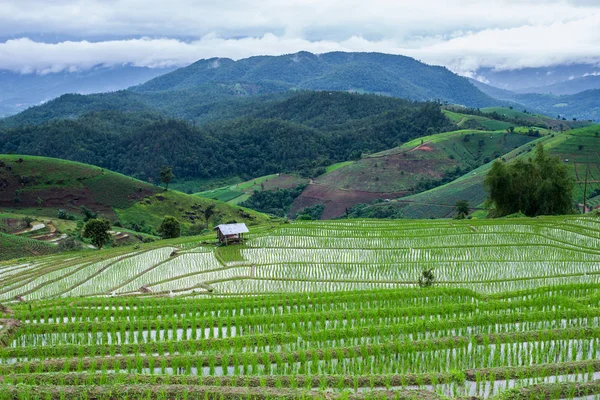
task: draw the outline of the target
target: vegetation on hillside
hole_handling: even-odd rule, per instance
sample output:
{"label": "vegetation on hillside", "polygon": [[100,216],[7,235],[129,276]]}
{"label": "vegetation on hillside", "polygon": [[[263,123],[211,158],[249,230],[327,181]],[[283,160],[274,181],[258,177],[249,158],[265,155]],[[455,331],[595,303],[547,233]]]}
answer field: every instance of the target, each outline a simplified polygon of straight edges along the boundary
{"label": "vegetation on hillside", "polygon": [[291,99],[269,105],[278,112],[274,115],[269,109],[259,110],[252,116],[216,122],[200,127],[181,120],[167,119],[155,114],[115,111],[90,113],[76,119],[47,122],[41,125],[28,125],[0,130],[0,152],[40,155],[90,163],[144,180],[158,181],[158,173],[163,165],[171,165],[177,178],[222,178],[238,176],[244,179],[281,172],[304,171],[310,176],[313,170],[338,162],[360,157],[362,152],[374,152],[393,147],[416,137],[452,129],[453,125],[441,112],[438,103],[417,103],[379,96],[342,93],[311,92],[298,94]]}
{"label": "vegetation on hillside", "polygon": [[286,217],[293,202],[302,192],[307,185],[300,185],[294,188],[270,190],[256,191],[246,200],[239,205],[246,207],[262,212],[282,217]]}

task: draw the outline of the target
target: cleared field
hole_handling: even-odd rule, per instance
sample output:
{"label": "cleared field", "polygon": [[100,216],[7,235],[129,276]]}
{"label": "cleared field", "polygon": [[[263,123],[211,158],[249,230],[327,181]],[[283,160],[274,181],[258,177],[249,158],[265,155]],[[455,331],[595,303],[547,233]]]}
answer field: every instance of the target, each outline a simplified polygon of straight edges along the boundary
{"label": "cleared field", "polygon": [[299,185],[308,183],[308,179],[286,174],[274,174],[263,176],[252,180],[197,193],[195,194],[201,197],[218,200],[236,205],[241,203],[246,200],[256,191],[268,190],[285,189],[293,188]]}
{"label": "cleared field", "polygon": [[[564,399],[600,395],[600,218],[575,216],[528,219],[482,220],[391,221],[361,220],[294,223],[254,230],[245,246],[214,247],[189,238],[144,245],[136,250],[116,249],[91,253],[49,256],[0,264],[0,297],[5,306],[0,324],[0,398],[117,398],[304,399],[422,398],[429,399],[476,397]],[[416,283],[423,269],[433,268],[436,280],[432,287],[420,289]]]}

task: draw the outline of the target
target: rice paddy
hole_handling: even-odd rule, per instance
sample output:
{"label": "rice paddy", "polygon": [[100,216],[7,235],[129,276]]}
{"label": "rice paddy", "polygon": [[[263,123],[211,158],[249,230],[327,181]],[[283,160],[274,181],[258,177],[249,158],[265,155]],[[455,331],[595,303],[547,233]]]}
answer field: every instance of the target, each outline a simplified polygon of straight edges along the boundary
{"label": "rice paddy", "polygon": [[[0,301],[3,305],[0,333],[0,398],[217,398],[221,399],[312,398],[334,399],[393,398],[475,398],[548,399],[596,398],[600,393],[600,218],[570,216],[528,219],[400,221],[367,220],[299,222],[252,230],[245,245],[218,247],[202,238],[182,238],[129,248],[46,256],[0,263]],[[436,279],[431,287],[418,287],[419,276],[431,268]]]}

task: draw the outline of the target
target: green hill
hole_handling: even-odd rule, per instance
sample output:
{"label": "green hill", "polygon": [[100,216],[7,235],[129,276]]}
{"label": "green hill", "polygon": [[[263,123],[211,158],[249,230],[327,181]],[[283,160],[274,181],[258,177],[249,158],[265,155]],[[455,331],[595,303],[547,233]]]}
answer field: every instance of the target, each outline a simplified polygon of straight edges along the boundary
{"label": "green hill", "polygon": [[63,209],[79,218],[81,214],[81,206],[85,206],[123,226],[143,231],[146,227],[156,230],[165,215],[173,215],[181,221],[185,230],[205,224],[203,210],[210,205],[215,205],[215,216],[210,220],[211,225],[221,222],[242,221],[255,225],[268,220],[263,214],[226,204],[221,202],[197,197],[171,190],[164,192],[163,188],[94,166],[63,160],[42,157],[11,155],[0,155],[0,207],[6,211],[17,211],[22,214],[38,215],[56,217],[58,209]]}
{"label": "green hill", "polygon": [[293,211],[318,204],[325,204],[323,218],[339,217],[349,208],[359,203],[369,203],[378,199],[389,199],[408,195],[450,182],[458,177],[535,139],[535,137],[522,133],[509,133],[504,130],[494,131],[461,130],[428,136],[413,140],[393,149],[365,156],[359,160],[342,166],[315,179],[295,201]]}
{"label": "green hill", "polygon": [[[571,175],[577,182],[574,193],[574,202],[582,205],[586,176],[586,169],[590,168],[588,174],[587,203],[591,208],[600,205],[600,154],[598,150],[600,146],[600,126],[597,125],[545,136],[518,148],[503,156],[505,160],[509,161],[518,157],[529,157],[529,153],[538,142],[542,142],[551,155],[557,156],[569,167]],[[473,209],[482,209],[487,196],[483,186],[484,176],[492,163],[488,163],[472,171],[449,183],[421,193],[394,200],[384,205],[375,205],[370,207],[391,207],[400,211],[405,218],[441,218],[453,215],[455,203],[460,200],[468,200]]]}

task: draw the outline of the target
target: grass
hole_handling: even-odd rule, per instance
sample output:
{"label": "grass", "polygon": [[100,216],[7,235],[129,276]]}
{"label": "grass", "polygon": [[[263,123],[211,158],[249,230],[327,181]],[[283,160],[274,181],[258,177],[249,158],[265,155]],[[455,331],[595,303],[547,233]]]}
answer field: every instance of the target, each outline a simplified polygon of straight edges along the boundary
{"label": "grass", "polygon": [[352,163],[352,161],[344,161],[346,162],[341,162],[333,164],[330,165],[326,167],[326,173],[328,173],[332,172],[336,170]]}

